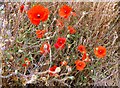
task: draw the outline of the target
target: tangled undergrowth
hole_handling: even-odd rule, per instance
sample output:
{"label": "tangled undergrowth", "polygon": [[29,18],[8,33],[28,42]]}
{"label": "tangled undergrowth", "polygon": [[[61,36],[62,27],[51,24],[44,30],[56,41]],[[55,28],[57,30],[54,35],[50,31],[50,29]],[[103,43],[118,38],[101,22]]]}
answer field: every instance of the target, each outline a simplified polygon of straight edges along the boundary
{"label": "tangled undergrowth", "polygon": [[88,86],[92,85],[97,86],[118,86],[119,82],[118,71],[118,65],[119,61],[118,52],[118,42],[119,44],[118,35],[118,31],[120,28],[120,21],[119,8],[120,6],[118,2],[68,2],[64,3],[60,2],[53,3],[49,2],[44,3],[40,2],[38,3],[32,2],[18,3],[3,3],[0,8],[1,14],[0,13],[1,18],[0,23],[1,26],[0,31],[0,38],[1,58],[2,64],[0,77],[2,78],[2,84],[7,87],[8,86],[15,86],[17,85],[24,86],[27,84],[35,84],[41,86],[74,86],[78,85],[83,86]]}

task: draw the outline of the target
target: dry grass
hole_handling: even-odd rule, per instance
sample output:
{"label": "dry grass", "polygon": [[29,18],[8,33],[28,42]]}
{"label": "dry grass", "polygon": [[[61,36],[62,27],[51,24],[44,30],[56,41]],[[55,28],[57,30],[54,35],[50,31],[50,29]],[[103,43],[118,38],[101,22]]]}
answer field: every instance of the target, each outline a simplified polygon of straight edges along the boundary
{"label": "dry grass", "polygon": [[[0,44],[2,60],[2,75],[6,75],[11,74],[17,70],[18,70],[21,77],[15,76],[11,76],[6,78],[5,80],[3,76],[0,77],[3,77],[3,85],[10,85],[10,84],[14,85],[18,84],[22,85],[26,83],[24,80],[26,80],[25,76],[29,75],[29,70],[31,74],[36,74],[33,72],[38,72],[39,76],[35,81],[34,83],[39,83],[39,85],[59,85],[63,84],[68,86],[75,85],[79,85],[84,86],[88,85],[105,86],[118,86],[119,79],[118,78],[118,68],[119,58],[118,54],[119,40],[117,42],[118,36],[118,32],[120,28],[120,20],[119,9],[120,5],[116,2],[117,3],[101,2],[96,2],[92,3],[88,2],[82,2],[72,3],[68,2],[70,3],[65,3],[67,4],[71,6],[77,14],[77,17],[75,17],[71,16],[68,20],[64,20],[65,24],[65,27],[61,34],[58,32],[59,28],[55,26],[56,22],[55,22],[54,18],[58,19],[59,17],[57,12],[60,6],[64,4],[64,3],[39,3],[49,8],[51,12],[51,14],[48,21],[44,23],[42,23],[38,26],[35,26],[31,24],[26,14],[27,13],[20,13],[19,10],[21,3],[4,3],[5,6],[1,12],[0,16],[2,20],[0,22],[1,27],[0,30],[0,39],[1,43]],[[63,60],[66,60],[69,64],[67,65],[72,66],[72,71],[67,75],[56,78],[50,77],[48,74],[40,73],[48,70],[49,66],[53,64],[55,64],[59,65],[58,63]],[[77,59],[82,57],[76,49],[76,47],[80,44],[81,44],[85,45],[91,58],[92,62],[88,64],[84,71],[80,72],[80,71],[75,70],[74,64],[73,62]],[[51,53],[42,59],[41,64],[37,69],[34,69],[33,65],[37,63],[42,55],[40,55],[39,48],[44,41],[45,43],[45,41],[49,42],[51,46]],[[94,46],[95,47],[100,45],[104,45],[107,49],[107,56],[103,59],[99,59],[95,57],[93,50]],[[62,36],[67,37],[67,43],[65,49],[61,51],[55,51],[57,50],[53,46],[58,36]],[[39,29],[44,28],[48,29],[48,34],[42,39],[37,39],[35,33],[36,30]],[[21,65],[25,57],[26,57],[30,58],[32,63],[28,69],[27,73],[25,73],[25,69]],[[74,26],[77,31],[76,35],[71,35],[67,33],[66,29],[68,25],[74,25]],[[28,8],[32,7],[30,6],[37,3],[29,3],[27,4]],[[47,60],[49,62],[50,57],[53,61],[45,65],[42,64],[45,64]],[[64,67],[60,74],[67,72]],[[70,77],[72,76],[76,77],[73,79],[75,80],[71,80],[66,77]],[[46,77],[46,80],[42,80],[42,77]],[[46,39],[50,36],[52,36],[48,39]]]}

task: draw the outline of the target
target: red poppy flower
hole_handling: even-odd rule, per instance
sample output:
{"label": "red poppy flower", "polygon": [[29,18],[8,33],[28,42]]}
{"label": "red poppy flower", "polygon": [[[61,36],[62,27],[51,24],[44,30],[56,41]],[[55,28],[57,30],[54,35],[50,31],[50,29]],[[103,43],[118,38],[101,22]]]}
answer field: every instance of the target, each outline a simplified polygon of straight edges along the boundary
{"label": "red poppy flower", "polygon": [[59,10],[59,15],[64,18],[68,18],[69,17],[72,10],[72,8],[67,5],[63,5]]}
{"label": "red poppy flower", "polygon": [[70,34],[75,34],[76,32],[76,31],[72,26],[68,26],[68,31],[69,29]]}
{"label": "red poppy flower", "polygon": [[67,38],[58,38],[56,43],[54,45],[56,49],[60,48],[58,49],[63,49],[65,47],[66,39]]}
{"label": "red poppy flower", "polygon": [[76,16],[78,15],[74,12],[72,12],[70,13],[74,16]]}
{"label": "red poppy flower", "polygon": [[42,38],[44,35],[46,31],[47,30],[36,30],[37,39],[38,38]]}
{"label": "red poppy flower", "polygon": [[48,8],[43,7],[45,6],[40,5],[36,5],[34,6],[29,10],[28,11],[27,15],[28,13],[28,17],[33,24],[35,25],[39,25],[40,21],[44,21],[43,22],[47,20],[48,18],[49,12]]}
{"label": "red poppy flower", "polygon": [[59,63],[63,66],[66,66],[67,64],[67,62],[65,61],[63,61]]}
{"label": "red poppy flower", "polygon": [[95,55],[99,58],[102,58],[106,56],[106,48],[102,46],[98,46],[98,47],[94,49],[94,51]]}
{"label": "red poppy flower", "polygon": [[21,65],[24,67],[31,65],[30,64],[30,60],[27,58],[25,58],[24,61],[25,63]]}
{"label": "red poppy flower", "polygon": [[30,65],[30,60],[27,58],[24,59],[24,60],[27,65]]}
{"label": "red poppy flower", "polygon": [[61,28],[65,27],[64,26],[63,21],[59,19],[58,18],[57,23],[56,25]]}
{"label": "red poppy flower", "polygon": [[89,54],[84,53],[82,57],[82,61],[89,62],[91,61],[88,55]]}
{"label": "red poppy flower", "polygon": [[24,67],[28,66],[24,63],[24,64],[21,65]]}
{"label": "red poppy flower", "polygon": [[86,53],[86,49],[84,45],[79,45],[78,47],[78,51],[82,53]]}
{"label": "red poppy flower", "polygon": [[76,69],[80,71],[84,70],[84,69],[86,65],[84,61],[77,60],[75,61],[76,67]]}
{"label": "red poppy flower", "polygon": [[24,5],[21,5],[20,8],[20,12],[22,13],[24,9]]}
{"label": "red poppy flower", "polygon": [[43,43],[41,47],[40,48],[40,53],[42,54],[46,53],[46,55],[49,51],[50,53],[50,45],[47,43]]}
{"label": "red poppy flower", "polygon": [[55,76],[57,74],[54,73],[57,67],[55,64],[54,66],[52,66],[49,70],[50,72],[48,73],[52,76]]}

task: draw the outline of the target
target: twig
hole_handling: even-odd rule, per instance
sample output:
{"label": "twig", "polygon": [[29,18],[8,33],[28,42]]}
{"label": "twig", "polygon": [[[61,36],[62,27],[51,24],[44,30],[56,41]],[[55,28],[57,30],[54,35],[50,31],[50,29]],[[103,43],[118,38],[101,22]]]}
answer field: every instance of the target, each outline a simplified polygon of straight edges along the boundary
{"label": "twig", "polygon": [[118,69],[117,71],[113,73],[107,77],[95,83],[96,84],[100,83],[106,80],[111,77],[111,76],[116,74],[117,72],[118,74]]}
{"label": "twig", "polygon": [[88,14],[87,12],[83,12],[83,14],[79,20],[78,21],[73,27],[76,27],[79,23],[84,17],[87,13]]}

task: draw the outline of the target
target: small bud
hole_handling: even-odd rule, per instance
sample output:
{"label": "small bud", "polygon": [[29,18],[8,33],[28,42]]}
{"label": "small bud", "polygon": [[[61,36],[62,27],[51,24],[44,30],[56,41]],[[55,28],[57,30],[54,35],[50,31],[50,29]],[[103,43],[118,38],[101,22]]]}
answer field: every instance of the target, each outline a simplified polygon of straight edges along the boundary
{"label": "small bud", "polygon": [[75,55],[72,56],[75,58]]}
{"label": "small bud", "polygon": [[52,19],[55,20],[56,20],[56,18]]}
{"label": "small bud", "polygon": [[72,69],[70,66],[66,66],[66,70],[67,69],[69,73],[70,71],[71,73]]}
{"label": "small bud", "polygon": [[95,49],[98,50],[98,48]]}
{"label": "small bud", "polygon": [[9,59],[10,60],[12,61],[14,59],[12,55],[11,55]]}
{"label": "small bud", "polygon": [[90,71],[93,72],[93,70]]}
{"label": "small bud", "polygon": [[65,61],[61,62],[62,67],[63,65],[66,66],[68,64],[66,63],[68,62]]}
{"label": "small bud", "polygon": [[20,52],[20,53],[24,51],[19,49],[18,52]]}
{"label": "small bud", "polygon": [[47,25],[43,24],[44,27]]}
{"label": "small bud", "polygon": [[45,77],[40,78],[44,81],[46,81],[47,78]]}
{"label": "small bud", "polygon": [[89,56],[88,52],[86,55]]}
{"label": "small bud", "polygon": [[70,76],[69,79],[71,79],[71,80],[75,79],[74,76]]}
{"label": "small bud", "polygon": [[40,70],[36,69],[35,68],[35,72],[38,72]]}
{"label": "small bud", "polygon": [[50,37],[45,38],[48,39],[50,39]]}
{"label": "small bud", "polygon": [[66,59],[69,59],[71,57],[69,56],[68,55]]}
{"label": "small bud", "polygon": [[71,46],[71,44],[68,44],[68,48],[72,47]]}
{"label": "small bud", "polygon": [[36,80],[37,79],[37,75],[32,75],[31,81],[32,80]]}
{"label": "small bud", "polygon": [[87,13],[84,11],[83,14],[84,15]]}
{"label": "small bud", "polygon": [[67,38],[70,38],[70,34],[69,35],[68,33]]}
{"label": "small bud", "polygon": [[61,70],[60,66],[59,68],[58,66],[55,70],[55,73],[59,73]]}
{"label": "small bud", "polygon": [[15,70],[15,74],[18,74],[18,70]]}

